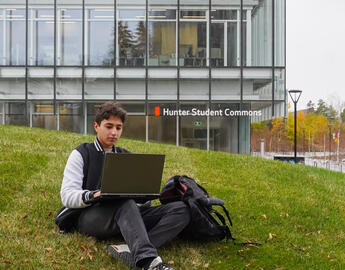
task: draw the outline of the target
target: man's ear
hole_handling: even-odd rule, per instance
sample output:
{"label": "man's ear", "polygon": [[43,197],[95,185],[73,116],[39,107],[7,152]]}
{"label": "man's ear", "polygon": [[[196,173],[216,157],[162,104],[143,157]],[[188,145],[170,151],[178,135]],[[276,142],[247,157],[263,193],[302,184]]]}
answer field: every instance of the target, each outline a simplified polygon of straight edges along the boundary
{"label": "man's ear", "polygon": [[94,122],[93,125],[95,131],[97,134],[99,126],[97,122]]}

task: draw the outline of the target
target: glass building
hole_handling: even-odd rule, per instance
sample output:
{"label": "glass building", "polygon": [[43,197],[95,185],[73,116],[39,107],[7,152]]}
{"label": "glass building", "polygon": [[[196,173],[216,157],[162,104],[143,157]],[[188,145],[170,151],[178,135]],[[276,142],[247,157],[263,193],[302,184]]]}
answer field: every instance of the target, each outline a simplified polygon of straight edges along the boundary
{"label": "glass building", "polygon": [[[285,71],[285,21],[286,0],[281,0],[10,0],[0,0],[0,124],[23,125],[92,134],[95,109],[106,100],[118,100],[128,110],[128,117],[123,136],[146,141],[162,142],[204,149],[238,153],[250,153],[250,123],[284,115],[286,110]],[[155,116],[155,106],[173,110],[206,109],[217,110],[224,109],[262,111],[261,116]]]}

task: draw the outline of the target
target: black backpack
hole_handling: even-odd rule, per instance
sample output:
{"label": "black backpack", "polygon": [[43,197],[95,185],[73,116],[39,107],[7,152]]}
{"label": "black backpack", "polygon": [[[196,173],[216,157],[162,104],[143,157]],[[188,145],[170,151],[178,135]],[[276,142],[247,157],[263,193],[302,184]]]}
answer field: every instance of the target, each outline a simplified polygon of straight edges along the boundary
{"label": "black backpack", "polygon": [[[191,215],[191,221],[182,233],[182,236],[189,239],[205,241],[219,241],[225,238],[235,240],[232,235],[226,220],[232,227],[232,222],[228,211],[224,205],[224,201],[217,198],[211,198],[206,190],[195,182],[195,180],[187,176],[175,175],[166,182],[161,191],[160,198],[161,203],[164,204],[176,201],[183,201],[189,206]],[[214,205],[222,207],[225,214],[226,218],[220,213],[213,208]]]}

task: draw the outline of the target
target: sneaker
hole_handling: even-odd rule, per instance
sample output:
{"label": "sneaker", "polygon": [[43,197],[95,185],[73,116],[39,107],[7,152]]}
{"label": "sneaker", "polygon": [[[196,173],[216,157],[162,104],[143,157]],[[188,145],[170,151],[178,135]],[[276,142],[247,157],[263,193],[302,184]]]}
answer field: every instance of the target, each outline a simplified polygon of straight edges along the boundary
{"label": "sneaker", "polygon": [[118,260],[121,260],[124,264],[130,268],[135,269],[136,267],[135,262],[132,256],[128,247],[128,245],[124,244],[120,245],[109,245],[108,247],[108,251],[111,256]]}
{"label": "sneaker", "polygon": [[162,262],[162,260],[159,256],[155,258],[151,263],[149,267],[150,268],[144,269],[144,268],[141,270],[174,270],[169,264]]}

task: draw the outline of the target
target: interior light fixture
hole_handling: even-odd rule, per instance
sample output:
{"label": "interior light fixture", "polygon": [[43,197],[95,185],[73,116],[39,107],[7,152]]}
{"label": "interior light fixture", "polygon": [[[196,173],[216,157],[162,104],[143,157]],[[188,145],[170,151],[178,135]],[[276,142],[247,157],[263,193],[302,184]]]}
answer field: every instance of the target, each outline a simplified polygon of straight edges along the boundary
{"label": "interior light fixture", "polygon": [[205,19],[206,17],[207,16],[202,16],[198,15],[200,16],[192,15],[184,15],[183,18],[188,19]]}
{"label": "interior light fixture", "polygon": [[7,8],[6,10],[10,11],[14,11],[18,9],[14,8]]}
{"label": "interior light fixture", "polygon": [[149,16],[149,18],[159,18],[163,19],[167,17],[162,15],[163,16],[157,16],[153,15],[155,16]]}

